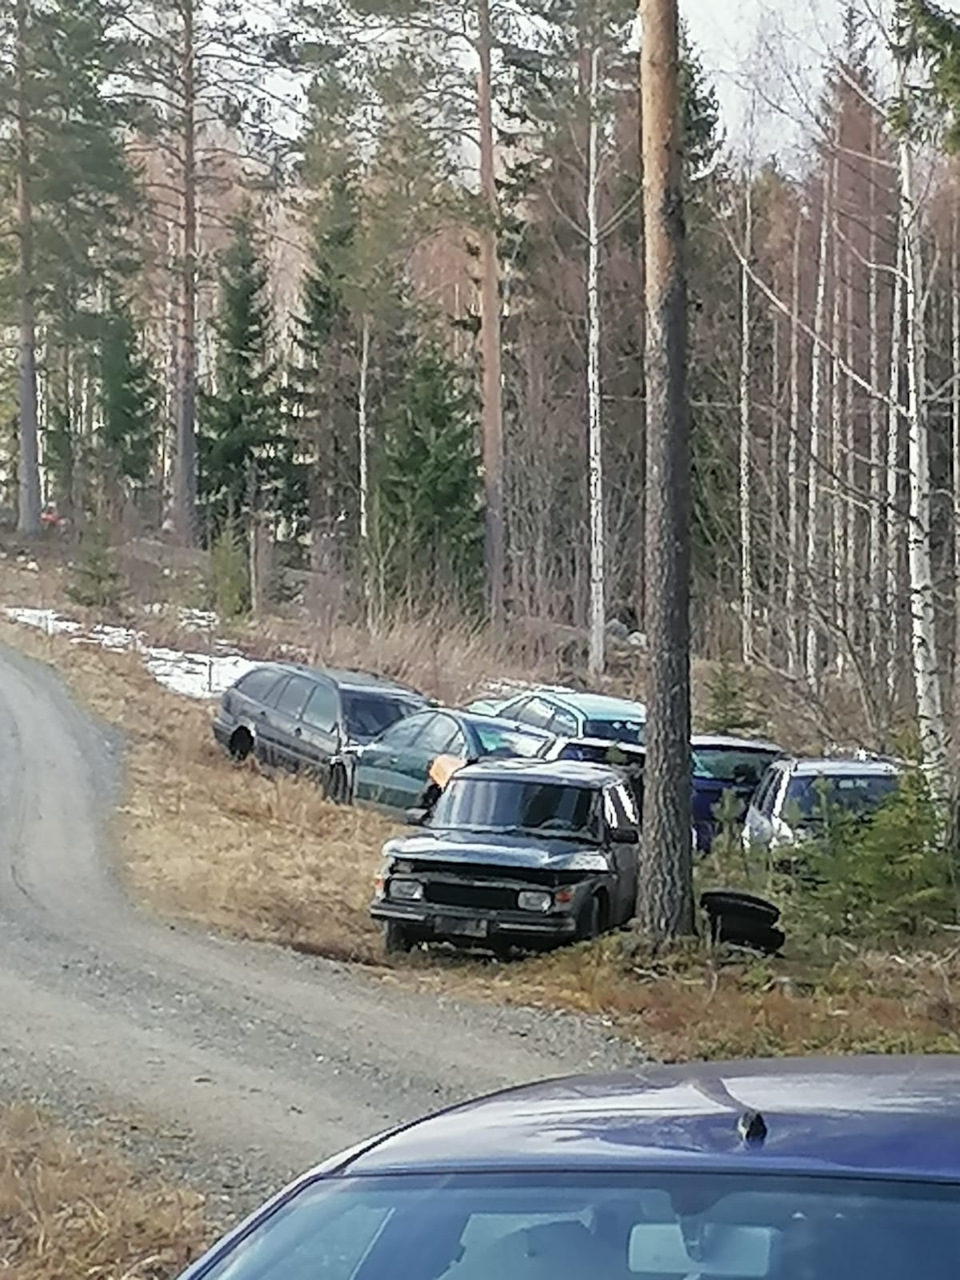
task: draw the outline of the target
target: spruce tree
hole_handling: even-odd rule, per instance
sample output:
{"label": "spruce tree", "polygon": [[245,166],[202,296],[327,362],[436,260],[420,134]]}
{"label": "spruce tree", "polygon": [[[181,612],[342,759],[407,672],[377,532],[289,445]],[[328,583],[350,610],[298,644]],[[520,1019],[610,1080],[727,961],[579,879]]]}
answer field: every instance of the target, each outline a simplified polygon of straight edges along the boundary
{"label": "spruce tree", "polygon": [[481,598],[483,555],[483,530],[476,408],[456,367],[435,340],[427,340],[413,358],[386,409],[375,496],[376,541],[387,569],[383,576],[392,595],[415,608],[452,596],[465,605],[479,605]]}
{"label": "spruce tree", "polygon": [[234,220],[233,239],[222,258],[213,390],[202,395],[200,419],[200,491],[210,534],[220,529],[230,512],[242,524],[255,509],[295,518],[300,501],[297,471],[290,443],[283,435],[278,371],[272,355],[272,317],[267,291],[268,278],[252,213],[248,207]]}
{"label": "spruce tree", "polygon": [[100,406],[101,419],[99,461],[102,487],[107,506],[117,515],[126,490],[130,487],[143,489],[150,481],[156,455],[159,432],[159,388],[151,365],[143,350],[138,331],[127,303],[119,298],[104,320],[99,362]]}

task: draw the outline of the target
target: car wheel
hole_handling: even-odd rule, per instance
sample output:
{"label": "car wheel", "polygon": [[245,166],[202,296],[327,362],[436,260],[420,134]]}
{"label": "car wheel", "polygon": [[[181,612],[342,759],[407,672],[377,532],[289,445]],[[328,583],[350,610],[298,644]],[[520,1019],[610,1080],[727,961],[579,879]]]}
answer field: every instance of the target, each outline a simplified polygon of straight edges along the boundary
{"label": "car wheel", "polygon": [[346,772],[342,765],[337,764],[332,767],[329,774],[326,790],[326,796],[332,803],[340,805],[347,803],[347,783]]}
{"label": "car wheel", "polygon": [[412,948],[413,942],[406,928],[397,921],[390,920],[385,923],[384,936],[384,949],[387,954],[407,954]]}
{"label": "car wheel", "polygon": [[597,897],[593,896],[582,906],[577,917],[577,926],[576,937],[578,941],[587,941],[596,938],[600,932],[601,922],[601,906]]}
{"label": "car wheel", "polygon": [[254,748],[254,741],[251,732],[246,727],[241,726],[234,731],[229,741],[229,752],[234,762],[241,763],[248,759]]}

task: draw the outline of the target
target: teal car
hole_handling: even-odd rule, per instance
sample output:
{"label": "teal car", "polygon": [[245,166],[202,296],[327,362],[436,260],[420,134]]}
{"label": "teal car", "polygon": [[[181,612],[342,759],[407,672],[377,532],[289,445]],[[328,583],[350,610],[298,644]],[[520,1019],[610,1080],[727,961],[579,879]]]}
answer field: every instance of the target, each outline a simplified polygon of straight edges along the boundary
{"label": "teal car", "polygon": [[352,797],[355,804],[371,808],[390,816],[403,816],[408,809],[419,807],[428,788],[430,766],[439,757],[451,757],[464,763],[490,758],[535,757],[552,736],[541,730],[485,715],[455,709],[435,708],[416,713],[393,725],[373,741],[354,751]]}

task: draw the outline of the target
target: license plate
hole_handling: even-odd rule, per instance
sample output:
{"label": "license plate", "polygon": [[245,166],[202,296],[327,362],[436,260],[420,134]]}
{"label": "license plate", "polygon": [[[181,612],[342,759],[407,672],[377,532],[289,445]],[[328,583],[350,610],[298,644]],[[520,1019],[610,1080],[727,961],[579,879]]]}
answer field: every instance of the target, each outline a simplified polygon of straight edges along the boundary
{"label": "license plate", "polygon": [[435,920],[434,929],[436,933],[451,936],[459,936],[477,938],[485,938],[488,933],[488,921],[484,919],[471,919],[439,916]]}

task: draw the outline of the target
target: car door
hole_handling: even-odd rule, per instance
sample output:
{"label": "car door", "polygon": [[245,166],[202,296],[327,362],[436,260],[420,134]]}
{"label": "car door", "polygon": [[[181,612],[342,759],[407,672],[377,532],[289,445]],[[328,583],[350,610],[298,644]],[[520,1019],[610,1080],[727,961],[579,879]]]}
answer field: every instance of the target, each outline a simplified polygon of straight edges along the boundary
{"label": "car door", "polygon": [[300,716],[314,688],[314,680],[294,674],[286,683],[268,717],[273,744],[274,764],[295,773],[302,765],[302,728]]}
{"label": "car door", "polygon": [[419,733],[427,721],[433,718],[433,712],[418,712],[399,721],[359,751],[354,772],[354,802],[379,809],[392,809],[391,796],[395,797],[399,789],[395,782],[395,774],[398,769],[401,755]]}
{"label": "car door", "polygon": [[773,807],[782,782],[783,770],[775,765],[768,769],[758,788],[748,809],[743,830],[743,839],[746,847],[755,846],[768,847],[772,839],[773,833],[772,819]]}
{"label": "car door", "polygon": [[310,771],[323,781],[328,778],[330,761],[339,751],[341,737],[339,719],[340,704],[337,688],[330,680],[320,679],[316,683],[301,713],[300,722],[299,753],[302,767]]}
{"label": "car door", "polygon": [[428,781],[430,766],[439,755],[462,755],[466,750],[465,738],[456,720],[448,714],[436,712],[429,716],[417,735],[399,754],[397,763],[392,770],[390,804],[399,811],[418,806]]}
{"label": "car door", "polygon": [[606,788],[604,795],[604,818],[609,830],[635,830],[638,834],[638,844],[610,843],[608,851],[616,870],[616,884],[611,903],[611,924],[618,925],[630,919],[634,913],[638,885],[640,846],[640,818],[633,795],[626,783]]}

